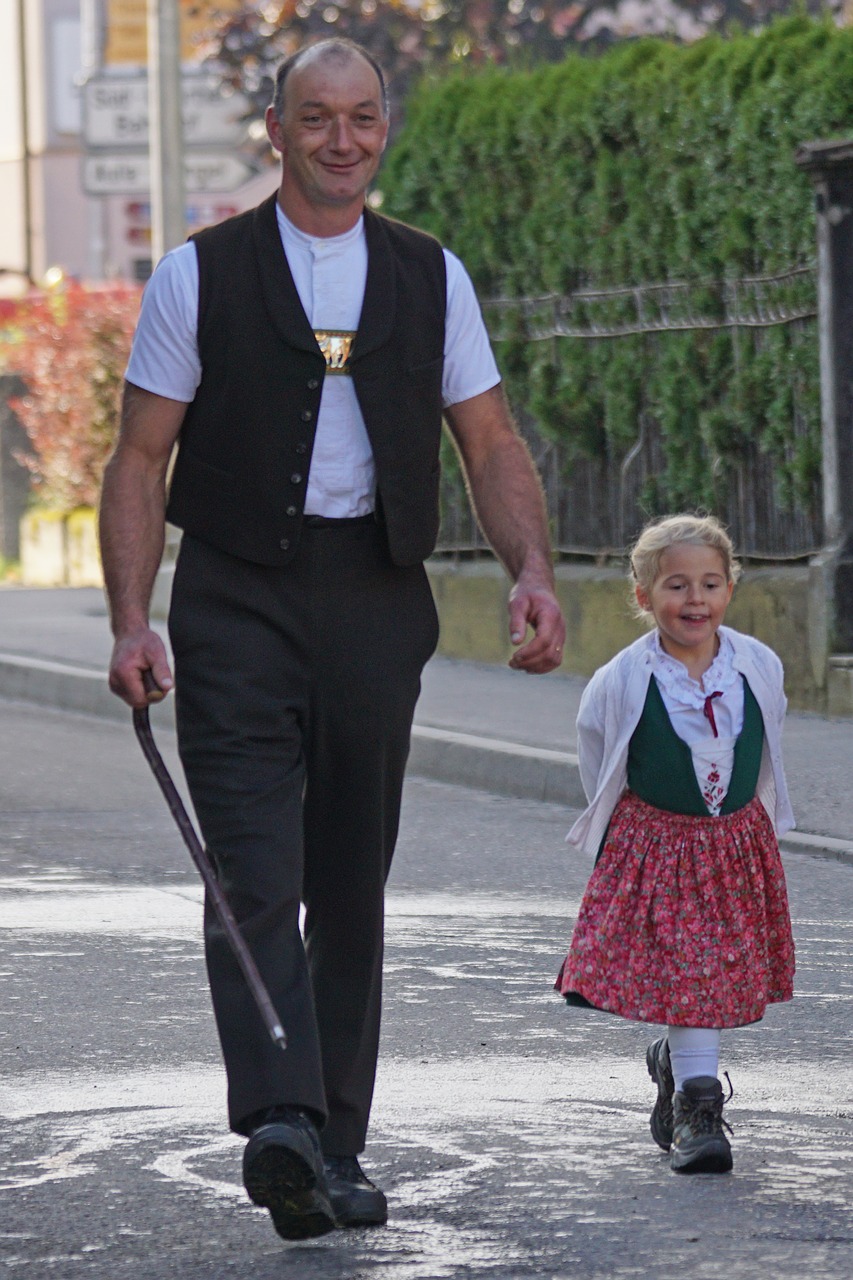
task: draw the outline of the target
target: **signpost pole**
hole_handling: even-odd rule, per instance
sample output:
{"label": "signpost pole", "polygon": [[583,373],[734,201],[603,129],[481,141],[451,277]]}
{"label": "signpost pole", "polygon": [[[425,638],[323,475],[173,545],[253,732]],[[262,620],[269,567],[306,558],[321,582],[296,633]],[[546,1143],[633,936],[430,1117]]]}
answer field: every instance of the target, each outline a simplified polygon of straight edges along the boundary
{"label": "signpost pole", "polygon": [[[106,274],[106,212],[104,198],[87,193],[88,249],[87,261],[89,277],[93,280],[103,280]],[[86,79],[95,76],[100,68],[101,49],[98,34],[98,14],[97,0],[81,0],[81,26],[82,68]]]}
{"label": "signpost pole", "polygon": [[151,201],[152,219],[152,261],[154,265],[165,252],[183,242],[186,237],[182,107],[180,69],[180,20],[178,0],[147,0],[148,37]]}

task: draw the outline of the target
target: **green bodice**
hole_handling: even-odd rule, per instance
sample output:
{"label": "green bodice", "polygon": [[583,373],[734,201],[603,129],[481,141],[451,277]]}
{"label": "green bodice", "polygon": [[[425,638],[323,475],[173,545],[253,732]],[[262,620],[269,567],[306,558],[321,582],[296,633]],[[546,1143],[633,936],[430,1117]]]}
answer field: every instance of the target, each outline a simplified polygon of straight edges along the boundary
{"label": "green bodice", "polygon": [[[627,769],[629,789],[649,804],[668,812],[700,817],[710,816],[695,774],[691,749],[677,734],[670,720],[656,678],[651,678],[642,715],[630,741]],[[744,724],[735,744],[732,776],[720,815],[731,814],[744,807],[755,795],[761,762],[764,734],[762,714],[748,683],[744,677]]]}

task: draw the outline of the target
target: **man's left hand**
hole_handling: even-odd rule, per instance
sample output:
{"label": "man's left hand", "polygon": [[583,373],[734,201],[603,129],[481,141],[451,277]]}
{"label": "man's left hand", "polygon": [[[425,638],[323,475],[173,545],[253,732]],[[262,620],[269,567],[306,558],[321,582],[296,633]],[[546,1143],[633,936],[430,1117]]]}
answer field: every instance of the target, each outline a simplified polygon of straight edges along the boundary
{"label": "man's left hand", "polygon": [[[552,590],[542,585],[530,586],[520,578],[509,595],[510,635],[513,644],[521,644],[509,661],[510,667],[533,674],[543,674],[558,668],[562,660],[566,629],[560,606]],[[523,643],[528,627],[533,629],[534,635],[527,643]]]}

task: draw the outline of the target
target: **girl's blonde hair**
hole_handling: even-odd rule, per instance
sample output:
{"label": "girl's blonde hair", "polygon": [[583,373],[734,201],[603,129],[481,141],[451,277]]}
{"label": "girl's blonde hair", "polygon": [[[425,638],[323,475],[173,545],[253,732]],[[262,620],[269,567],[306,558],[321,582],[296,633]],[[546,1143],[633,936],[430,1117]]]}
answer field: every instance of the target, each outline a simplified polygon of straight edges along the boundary
{"label": "girl's blonde hair", "polygon": [[[735,557],[733,544],[724,526],[713,516],[704,515],[678,514],[657,519],[647,524],[630,550],[631,580],[649,594],[659,573],[661,558],[664,552],[675,545],[694,545],[711,547],[721,555],[727,582],[736,583],[741,573],[741,566]],[[633,598],[633,605],[639,617],[649,613]]]}

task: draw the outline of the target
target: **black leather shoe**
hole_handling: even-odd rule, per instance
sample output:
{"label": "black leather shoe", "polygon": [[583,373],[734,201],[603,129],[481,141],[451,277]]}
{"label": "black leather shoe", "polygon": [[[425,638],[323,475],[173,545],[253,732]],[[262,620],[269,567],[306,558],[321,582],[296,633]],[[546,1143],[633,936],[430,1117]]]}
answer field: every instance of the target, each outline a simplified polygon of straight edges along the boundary
{"label": "black leather shoe", "polygon": [[330,1201],[338,1227],[355,1227],[386,1224],[387,1219],[387,1202],[384,1193],[365,1176],[356,1157],[337,1157],[325,1156],[324,1165]]}
{"label": "black leather shoe", "polygon": [[269,1120],[255,1128],[251,1135],[243,1156],[243,1182],[250,1199],[256,1204],[269,1210],[276,1232],[286,1240],[299,1240],[319,1236],[334,1229],[336,1222],[330,1202],[317,1129],[307,1114],[295,1108],[277,1108]]}

